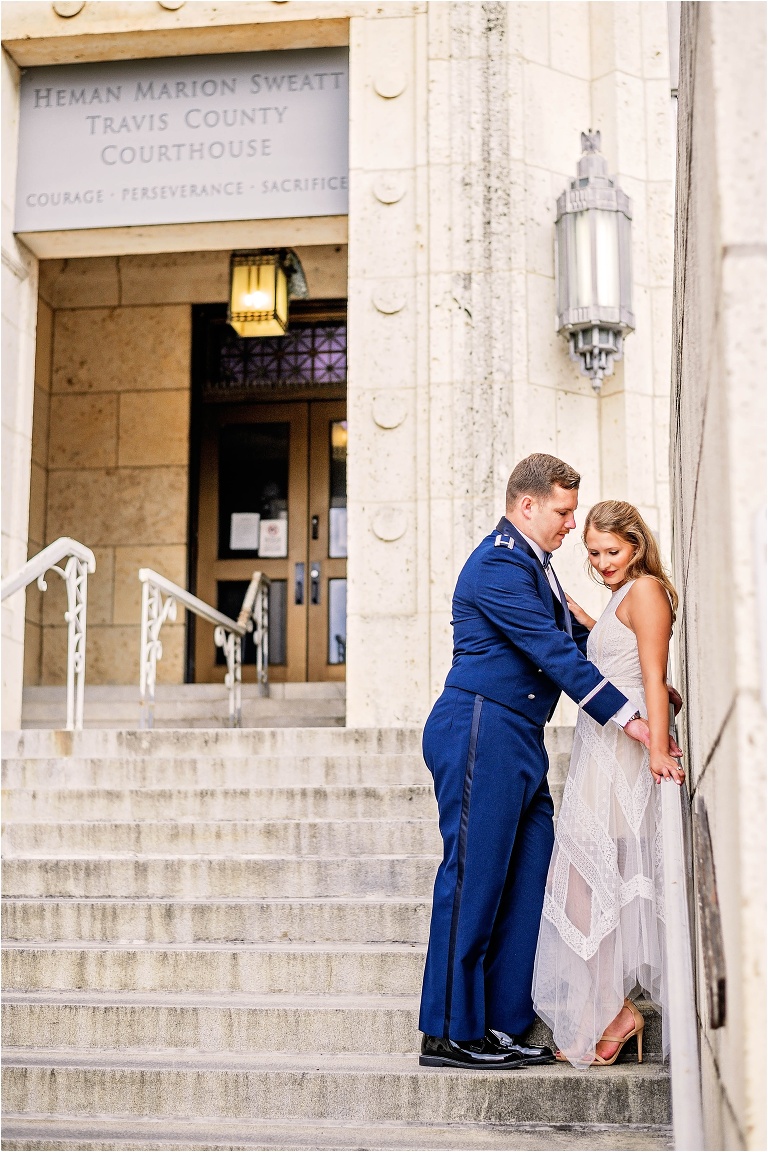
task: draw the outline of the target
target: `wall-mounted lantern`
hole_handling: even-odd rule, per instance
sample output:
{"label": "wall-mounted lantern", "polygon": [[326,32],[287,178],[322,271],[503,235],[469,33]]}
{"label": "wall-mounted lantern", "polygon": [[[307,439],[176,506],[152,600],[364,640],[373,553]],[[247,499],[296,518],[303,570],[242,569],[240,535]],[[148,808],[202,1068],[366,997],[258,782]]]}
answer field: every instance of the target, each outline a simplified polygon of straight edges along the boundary
{"label": "wall-mounted lantern", "polygon": [[289,299],[294,298],[307,298],[308,291],[301,263],[295,252],[283,248],[245,252],[232,252],[230,264],[230,290],[227,320],[240,337],[283,336],[287,330],[289,315]]}
{"label": "wall-mounted lantern", "polygon": [[583,154],[577,165],[577,176],[558,199],[555,238],[555,262],[557,281],[557,331],[569,340],[571,358],[580,363],[581,371],[592,379],[593,387],[599,392],[604,376],[612,374],[614,362],[621,359],[624,333],[634,330],[635,322],[631,307],[631,200],[607,173],[607,162],[600,152],[601,137],[598,131],[581,134]]}

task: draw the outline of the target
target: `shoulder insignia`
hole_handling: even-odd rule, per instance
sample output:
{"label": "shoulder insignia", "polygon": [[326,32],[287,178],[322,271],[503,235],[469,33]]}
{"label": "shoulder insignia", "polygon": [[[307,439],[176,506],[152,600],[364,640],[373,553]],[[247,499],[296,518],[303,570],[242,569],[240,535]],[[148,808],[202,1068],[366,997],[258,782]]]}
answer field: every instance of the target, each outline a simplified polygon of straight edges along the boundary
{"label": "shoulder insignia", "polygon": [[499,533],[496,537],[494,547],[506,546],[510,550],[514,548],[515,542],[511,535],[508,533]]}

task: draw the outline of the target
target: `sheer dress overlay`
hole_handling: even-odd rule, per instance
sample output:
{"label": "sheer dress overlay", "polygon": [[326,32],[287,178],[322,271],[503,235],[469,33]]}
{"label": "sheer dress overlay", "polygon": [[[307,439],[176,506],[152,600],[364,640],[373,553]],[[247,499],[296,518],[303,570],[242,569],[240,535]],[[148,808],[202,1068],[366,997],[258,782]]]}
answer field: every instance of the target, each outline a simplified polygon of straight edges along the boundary
{"label": "sheer dress overlay", "polygon": [[[611,722],[602,727],[580,709],[548,876],[536,958],[533,989],[535,1011],[552,1029],[556,1045],[576,1067],[588,1067],[603,1032],[620,1010],[624,999],[641,991],[662,1011],[665,1005],[664,905],[660,789],[652,780],[647,750]],[[588,659],[647,716],[636,635],[615,616],[617,607],[632,586],[632,580],[616,592],[589,635]]]}

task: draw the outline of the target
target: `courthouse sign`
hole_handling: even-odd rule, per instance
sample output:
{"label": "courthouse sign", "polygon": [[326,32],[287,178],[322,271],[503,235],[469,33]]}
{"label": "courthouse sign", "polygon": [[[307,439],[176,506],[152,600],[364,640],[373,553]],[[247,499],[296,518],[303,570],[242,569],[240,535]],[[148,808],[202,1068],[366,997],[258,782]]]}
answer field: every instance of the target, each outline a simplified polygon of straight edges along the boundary
{"label": "courthouse sign", "polygon": [[30,68],[22,75],[15,231],[28,232],[101,227],[347,214],[348,195],[348,54],[345,48],[316,49]]}

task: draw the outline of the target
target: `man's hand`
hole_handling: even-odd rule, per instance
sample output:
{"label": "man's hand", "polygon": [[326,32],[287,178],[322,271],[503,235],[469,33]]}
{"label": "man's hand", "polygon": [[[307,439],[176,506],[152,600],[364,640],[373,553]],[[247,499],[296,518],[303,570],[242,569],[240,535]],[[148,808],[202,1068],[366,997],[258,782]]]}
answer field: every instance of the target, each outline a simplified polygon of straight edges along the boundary
{"label": "man's hand", "polygon": [[669,699],[670,703],[673,707],[675,716],[679,714],[683,704],[682,697],[674,686],[668,684],[667,686]]}
{"label": "man's hand", "polygon": [[650,731],[648,723],[645,718],[640,717],[632,719],[624,726],[623,730],[630,738],[635,740],[648,748],[650,747]]}
{"label": "man's hand", "polygon": [[[624,727],[624,732],[631,738],[642,744],[647,748],[650,748],[650,731],[648,723],[645,718],[637,718],[629,721]],[[670,733],[668,755],[675,759],[679,759],[684,754]]]}

